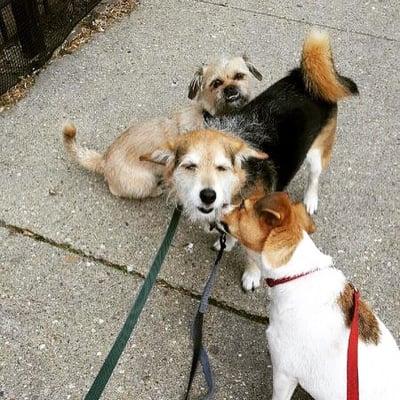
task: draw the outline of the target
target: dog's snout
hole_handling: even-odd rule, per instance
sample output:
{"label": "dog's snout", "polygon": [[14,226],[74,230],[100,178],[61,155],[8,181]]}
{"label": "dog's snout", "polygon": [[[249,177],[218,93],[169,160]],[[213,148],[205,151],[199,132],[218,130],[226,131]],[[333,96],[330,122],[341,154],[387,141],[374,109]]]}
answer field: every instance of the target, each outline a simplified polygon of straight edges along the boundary
{"label": "dog's snout", "polygon": [[213,189],[209,188],[207,188],[200,191],[200,198],[204,204],[210,205],[211,204],[215,201],[216,197],[216,193]]}
{"label": "dog's snout", "polygon": [[236,99],[238,96],[239,98],[239,89],[234,85],[229,85],[224,88],[224,96],[228,99]]}

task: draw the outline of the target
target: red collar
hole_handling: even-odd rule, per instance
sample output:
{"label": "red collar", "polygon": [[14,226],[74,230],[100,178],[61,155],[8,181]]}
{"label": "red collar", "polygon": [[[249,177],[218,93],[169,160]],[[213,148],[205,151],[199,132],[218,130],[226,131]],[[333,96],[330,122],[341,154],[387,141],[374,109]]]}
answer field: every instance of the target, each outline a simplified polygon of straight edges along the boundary
{"label": "red collar", "polygon": [[311,271],[296,275],[289,277],[285,277],[278,279],[266,278],[265,281],[268,286],[271,287],[277,286],[283,284],[297,279],[318,271],[320,270],[318,269],[316,269]]}

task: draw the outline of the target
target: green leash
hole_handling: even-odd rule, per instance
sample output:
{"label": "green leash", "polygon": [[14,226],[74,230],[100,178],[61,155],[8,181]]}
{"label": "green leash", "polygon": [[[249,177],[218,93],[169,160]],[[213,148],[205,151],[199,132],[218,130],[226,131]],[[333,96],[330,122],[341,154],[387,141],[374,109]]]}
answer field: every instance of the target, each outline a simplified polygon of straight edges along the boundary
{"label": "green leash", "polygon": [[172,241],[181,215],[181,210],[177,207],[174,212],[162,242],[138,294],[126,320],[120,332],[91,387],[84,399],[87,400],[98,400],[100,397],[121,355],[124,350],[134,328],[142,311],[151,290],[155,283],[156,279]]}

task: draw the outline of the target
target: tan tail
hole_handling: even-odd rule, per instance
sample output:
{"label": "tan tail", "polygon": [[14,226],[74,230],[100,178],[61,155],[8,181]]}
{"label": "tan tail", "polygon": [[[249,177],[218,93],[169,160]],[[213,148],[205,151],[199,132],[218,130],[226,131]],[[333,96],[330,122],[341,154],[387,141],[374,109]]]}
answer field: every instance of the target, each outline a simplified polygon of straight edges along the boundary
{"label": "tan tail", "polygon": [[69,156],[75,161],[81,165],[85,168],[89,170],[97,173],[102,174],[104,170],[104,160],[102,155],[96,151],[85,148],[78,145],[75,138],[76,134],[76,127],[71,123],[67,123],[63,129],[63,139],[64,147]]}
{"label": "tan tail", "polygon": [[356,84],[350,79],[340,75],[336,71],[333,60],[330,41],[327,33],[314,30],[305,38],[303,47],[301,63],[301,69],[307,90],[313,95],[327,102],[334,103],[345,97],[358,94],[358,89]]}

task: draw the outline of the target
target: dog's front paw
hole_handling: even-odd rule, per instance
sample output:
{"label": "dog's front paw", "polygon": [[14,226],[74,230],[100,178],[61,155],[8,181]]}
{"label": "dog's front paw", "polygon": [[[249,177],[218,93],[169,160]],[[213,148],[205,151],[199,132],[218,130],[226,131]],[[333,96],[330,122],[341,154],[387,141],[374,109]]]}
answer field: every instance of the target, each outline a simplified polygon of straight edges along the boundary
{"label": "dog's front paw", "polygon": [[[230,251],[232,250],[236,243],[236,240],[233,238],[229,236],[227,236],[225,246],[225,251],[229,252]],[[214,250],[219,251],[220,251],[221,247],[220,245],[220,241],[219,239],[214,243],[213,248]]]}
{"label": "dog's front paw", "polygon": [[243,273],[242,278],[242,286],[245,291],[253,291],[260,286],[261,276],[261,271],[259,270],[253,269],[251,270],[247,270]]}
{"label": "dog's front paw", "polygon": [[307,212],[311,215],[315,213],[317,211],[318,205],[318,194],[310,191],[306,193],[304,199],[304,203],[306,207]]}

